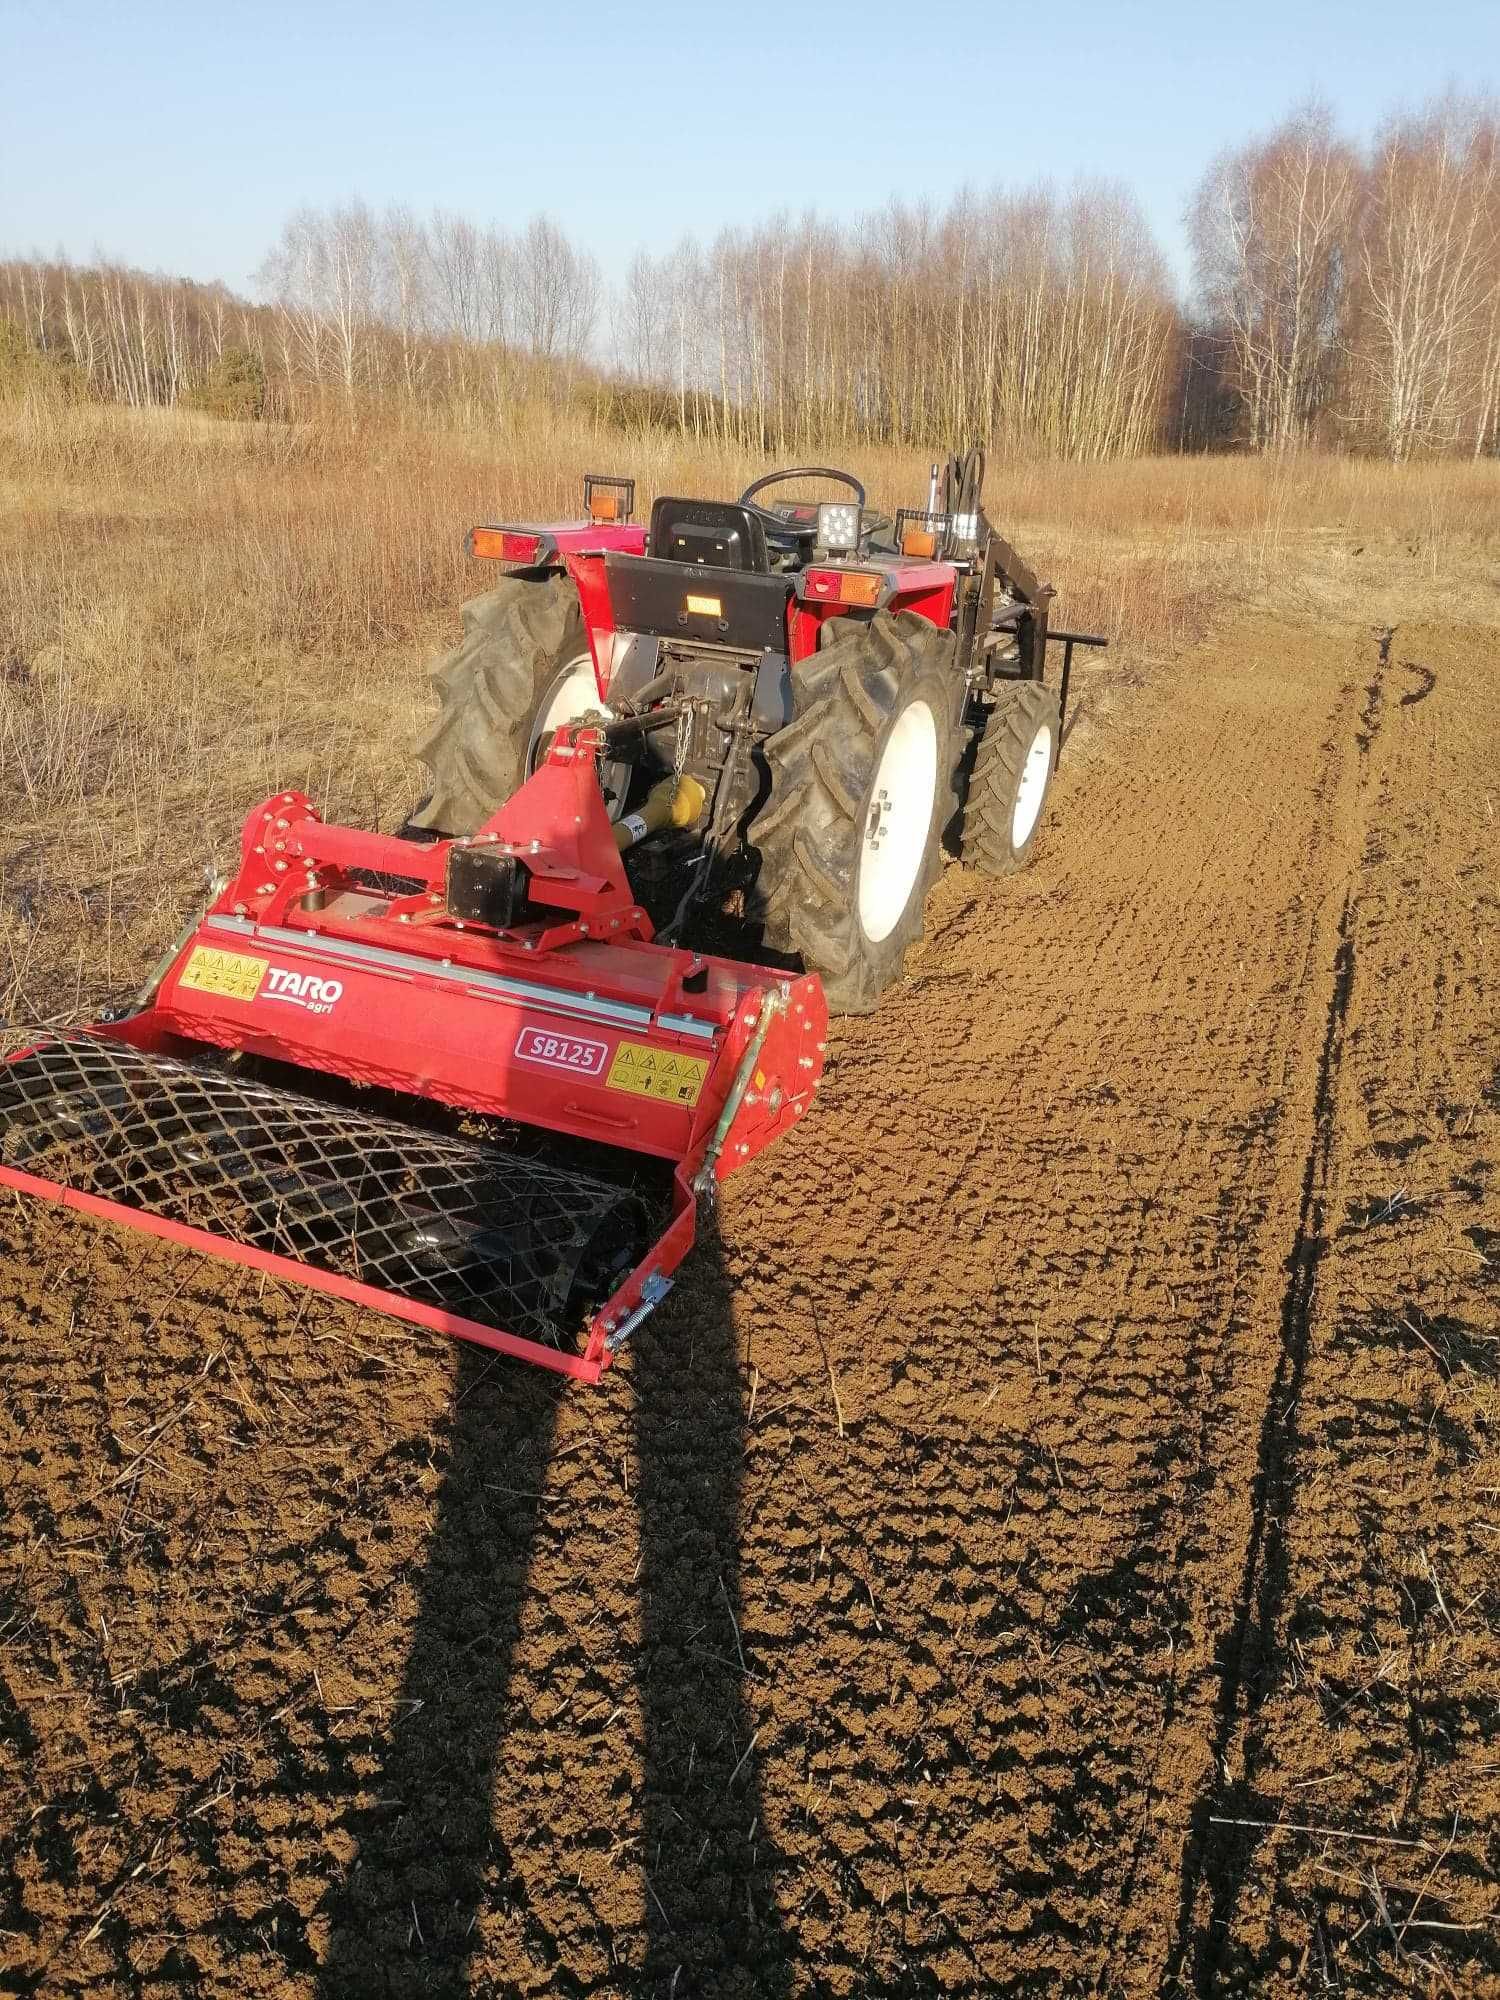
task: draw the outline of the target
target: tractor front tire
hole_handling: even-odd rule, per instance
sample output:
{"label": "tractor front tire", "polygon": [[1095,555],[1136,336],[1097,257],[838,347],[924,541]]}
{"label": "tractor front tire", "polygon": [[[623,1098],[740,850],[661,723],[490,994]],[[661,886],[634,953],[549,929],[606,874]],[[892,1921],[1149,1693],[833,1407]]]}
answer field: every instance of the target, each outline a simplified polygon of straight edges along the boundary
{"label": "tractor front tire", "polygon": [[584,711],[567,697],[573,689],[585,708],[598,705],[597,688],[577,591],[567,575],[551,574],[538,577],[510,577],[462,606],[463,637],[431,674],[441,707],[435,726],[416,751],[432,772],[430,789],[407,823],[408,832],[465,836],[478,830],[529,775],[540,722],[556,707],[550,728]]}
{"label": "tractor front tire", "polygon": [[925,899],[940,865],[942,831],[952,812],[959,686],[953,670],[954,637],[913,613],[878,613],[865,622],[844,614],[825,623],[819,652],[792,669],[792,721],[765,743],[771,791],[748,836],[761,856],[756,896],[768,945],[795,955],[822,978],[830,1010],[842,1014],[868,1013],[901,974],[907,949],[921,937]]}
{"label": "tractor front tire", "polygon": [[1031,859],[1057,759],[1059,743],[1059,714],[1057,696],[1037,682],[1004,683],[987,718],[974,760],[963,811],[960,853],[963,862],[993,877],[1003,877],[1021,870]]}

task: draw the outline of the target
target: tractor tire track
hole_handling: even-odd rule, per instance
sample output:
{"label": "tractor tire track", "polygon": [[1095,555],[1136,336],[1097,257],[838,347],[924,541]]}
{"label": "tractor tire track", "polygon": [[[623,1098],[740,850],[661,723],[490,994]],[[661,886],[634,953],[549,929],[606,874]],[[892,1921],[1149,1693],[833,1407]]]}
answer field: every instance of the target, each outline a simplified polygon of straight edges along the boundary
{"label": "tractor tire track", "polygon": [[1492,737],[1484,680],[1460,634],[1426,632],[1423,655],[1443,660],[1444,708],[1411,714],[1440,683],[1437,668],[1401,660],[1420,690],[1378,709],[1359,758],[1361,847],[1349,879],[1337,1063],[1317,1178],[1315,1279],[1299,1309],[1296,1391],[1287,1395],[1235,1725],[1226,1735],[1223,1816],[1254,1823],[1217,1832],[1218,1851],[1203,1864],[1208,1917],[1193,1937],[1196,1991],[1299,1993],[1309,1978],[1352,1989],[1500,1992],[1500,1950],[1495,1943],[1496,1682],[1490,1637],[1500,1575],[1491,1532],[1464,1497],[1473,1481],[1494,1477],[1498,1314],[1484,1245],[1493,1239],[1500,1208],[1476,1118],[1493,1099],[1497,1039],[1480,969],[1493,960],[1497,905],[1478,769],[1463,754]]}
{"label": "tractor tire track", "polygon": [[[1235,1735],[1262,1697],[1269,1638],[1277,1622],[1286,1583],[1282,1531],[1299,1448],[1298,1415],[1308,1355],[1315,1288],[1328,1241],[1327,1224],[1337,1140],[1340,1074],[1355,966],[1354,915],[1357,854],[1347,864],[1328,984],[1327,1014],[1311,1112],[1311,1130],[1296,1221],[1285,1263],[1287,1281],[1279,1316],[1279,1356],[1260,1428],[1249,1534],[1239,1592],[1226,1642],[1211,1759],[1216,1782],[1195,1805],[1183,1869],[1177,1933],[1163,1973],[1162,1992],[1217,1990],[1222,1939],[1238,1888],[1232,1857],[1240,1843],[1226,1822],[1249,1816],[1254,1803],[1241,1784],[1226,1783]],[[1353,817],[1342,822],[1346,844],[1361,834],[1371,752],[1380,728],[1392,632],[1380,636],[1374,676],[1365,689],[1354,738],[1356,753]],[[1198,1898],[1206,1882],[1213,1884],[1207,1927],[1198,1932]],[[1185,1970],[1190,1944],[1197,1940],[1197,1960],[1190,1977]]]}
{"label": "tractor tire track", "polygon": [[[1163,1352],[1156,1328],[1136,1318],[1144,1295],[1189,1291],[1200,1276],[1190,1267],[1177,1272],[1157,1228],[1166,1188],[1182,1193],[1179,1169],[1151,1149],[1121,1144],[1130,1128],[1116,1111],[1111,1151],[1116,1200],[1106,1233],[1113,1246],[1103,1288],[1109,1311],[1096,1327],[1076,1327],[1058,1373],[1078,1385],[1080,1424],[1038,1424],[1031,1395],[1031,1436],[1041,1435],[1045,1456],[1015,1434],[997,1439],[1013,1494],[1036,1480],[1031,1560],[1063,1565],[1054,1585],[1020,1618],[997,1623],[988,1667],[992,1692],[1009,1684],[1026,1713],[1024,1651],[1047,1659],[1046,1675],[1071,1687],[1059,1708],[1095,1712],[1081,1745],[1048,1743],[1049,1730],[1029,1729],[1014,1768],[1025,1773],[1032,1819],[1041,1808],[1053,1853],[1046,1869],[1020,1869],[1015,1892],[1043,1937],[1075,1931],[1092,1986],[1108,1986],[1122,1949],[1137,1950],[1142,1925],[1158,1922],[1160,1833],[1145,1816],[1170,1804],[1183,1824],[1189,1813],[1179,1764],[1207,1734],[1205,1669],[1222,1635],[1203,1629],[1205,1607],[1182,1577],[1243,1555],[1250,1525],[1211,1552],[1204,1547],[1202,1507],[1222,1489],[1222,1433],[1256,1373],[1270,1390],[1259,1329],[1269,1295],[1264,1274],[1281,1263],[1267,1248],[1290,1232],[1261,1177],[1278,1156],[1261,1151],[1262,1137],[1288,1116],[1281,1097],[1250,1123],[1242,1173],[1230,1172],[1213,1200],[1214,1235],[1234,1242],[1234,1254],[1216,1257],[1211,1312],[1195,1327],[1177,1329]],[[1308,1046],[1317,1019],[1303,970],[1323,921],[1324,897],[1291,897],[1276,918],[1294,962],[1274,984],[1290,989],[1294,1004],[1257,1024],[1255,1070],[1280,1077],[1285,1097],[1293,1097],[1313,1052]],[[1328,752],[1307,771],[1311,805],[1338,809],[1289,828],[1316,871],[1320,843],[1340,859],[1356,845],[1344,810],[1351,782],[1345,767],[1352,734],[1368,720],[1352,714],[1354,692],[1336,696]],[[1164,839],[1153,848],[1157,868],[1133,870],[1129,916],[1106,908],[1095,918],[1094,954],[1136,955],[1142,946],[1142,920],[1158,897],[1163,920],[1179,909],[1185,871]],[[1016,1044],[986,1066],[992,1076],[1040,1060],[1069,1031],[1066,1017],[1031,1008],[1023,992],[1010,1021],[985,1024]],[[1193,894],[1232,865],[1246,829],[1221,820],[1214,838],[1212,815],[1201,813],[1187,882]],[[1117,1873],[1117,1849],[1095,1847],[1088,1834],[1104,1801],[1124,1792],[1143,1803],[1142,1818],[1130,1828],[1128,1873]],[[933,956],[986,970],[982,947],[965,917],[939,937]],[[1098,1508],[1114,1525],[1097,1548],[1098,1524],[1079,1522],[1070,1489],[1099,1479],[1102,1471],[1110,1494]],[[1221,782],[1235,732],[1217,717],[1198,767]],[[957,1548],[943,1547],[943,1568],[962,1567],[962,1550],[984,1539],[983,1513],[973,1505]],[[1140,1672],[1143,1626],[1168,1649],[1174,1667],[1167,1675]],[[1094,1847],[1085,1864],[1058,1869],[1058,1834]],[[1121,1911],[1105,1948],[1083,1948],[1100,1909]],[[1184,1430],[1183,1394],[1191,1383],[1204,1398],[1205,1416],[1196,1427]],[[1002,1796],[1011,1747],[1002,1730],[999,1744],[986,1747]],[[992,1186],[999,1146],[988,1163],[969,1156],[969,1186]],[[1100,991],[1138,993],[1140,980],[1104,971]],[[945,1063],[930,1056],[923,1102],[929,1112]],[[932,1442],[938,1413],[934,1407],[905,1429]],[[1090,1433],[1095,1412],[1114,1432],[1104,1456]],[[902,1050],[893,1044],[877,1051],[884,1073],[899,1073]],[[943,1275],[920,1267],[912,1276],[941,1297]],[[1210,1010],[1210,1030],[1217,1010],[1234,1011],[1234,992],[1225,987]],[[934,1218],[918,1211],[916,1241],[930,1244]],[[1054,957],[1061,926],[1049,920],[1043,957]],[[1164,1373],[1171,1386],[1142,1394],[1143,1376]],[[1025,1250],[1025,1231],[1004,1230],[1010,1254]],[[1181,797],[1162,800],[1164,818],[1182,819]],[[995,1117],[1007,1153],[1015,1142],[1000,1108]],[[982,1981],[1005,1983],[994,1963],[979,1968]],[[1137,1884],[1151,1877],[1146,1906],[1135,1906]],[[1002,976],[1016,981],[1014,939]],[[985,1223],[976,1218],[970,1240],[985,1244]],[[1085,987],[1064,975],[1059,985],[1076,996]],[[1106,1107],[1121,1094],[1108,1082],[1102,1085]],[[1082,1207],[1098,1197],[1091,1186],[1079,1190]],[[894,1252],[879,1258],[887,1268],[900,1268]],[[924,1169],[909,1176],[920,1187],[930,1180]],[[1111,1065],[1105,1074],[1122,1075],[1130,1065]],[[1038,964],[1035,979],[1039,992],[1047,971]],[[1154,1703],[1140,1692],[1156,1681]],[[960,1476],[956,1451],[946,1470]],[[1188,971],[1196,999],[1202,982]]]}

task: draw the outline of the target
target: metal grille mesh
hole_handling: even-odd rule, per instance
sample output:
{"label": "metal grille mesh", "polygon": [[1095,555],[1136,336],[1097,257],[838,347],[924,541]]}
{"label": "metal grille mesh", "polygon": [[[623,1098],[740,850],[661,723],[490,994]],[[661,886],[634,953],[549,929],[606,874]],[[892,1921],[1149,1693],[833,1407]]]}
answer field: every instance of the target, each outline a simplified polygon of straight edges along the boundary
{"label": "metal grille mesh", "polygon": [[497,1329],[555,1343],[575,1333],[588,1309],[605,1297],[645,1247],[643,1207],[632,1193],[573,1171],[257,1082],[225,1066],[153,1055],[83,1030],[47,1030],[0,1041],[0,1164],[447,1309]]}

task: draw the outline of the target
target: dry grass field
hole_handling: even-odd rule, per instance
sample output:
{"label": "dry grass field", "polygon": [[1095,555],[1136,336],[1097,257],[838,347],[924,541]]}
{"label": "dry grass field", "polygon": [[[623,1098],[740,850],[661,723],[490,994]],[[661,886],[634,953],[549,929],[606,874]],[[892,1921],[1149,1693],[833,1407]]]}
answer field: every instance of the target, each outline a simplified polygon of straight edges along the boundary
{"label": "dry grass field", "polygon": [[[408,756],[429,698],[423,668],[452,641],[457,606],[485,582],[464,554],[463,532],[475,519],[565,517],[576,509],[584,470],[630,470],[644,491],[737,492],[766,462],[553,428],[537,413],[499,437],[389,432],[362,435],[37,400],[0,405],[0,1014],[63,1015],[146,970],[215,855],[229,854],[248,806],[285,783],[305,787],[331,814],[389,827],[411,804],[421,772]],[[994,465],[987,486],[994,518],[1060,590],[1058,618],[1118,635],[1113,665],[1136,671],[1175,654],[1229,604],[1309,601],[1342,611],[1370,591],[1371,611],[1435,591],[1482,591],[1500,541],[1500,473],[1492,464],[1404,468],[1327,457],[1288,461],[1165,458],[1098,466]],[[872,454],[858,467],[875,495],[892,505],[923,500],[927,467],[908,455]]]}
{"label": "dry grass field", "polygon": [[[1115,639],[1088,668],[1036,865],[1012,883],[945,868],[904,986],[834,1036],[818,1114],[727,1185],[718,1225],[620,1370],[586,1392],[82,1219],[0,1206],[0,1991],[51,1997],[641,1995],[1500,1996],[1500,1529],[1500,1045],[1495,1006],[1500,826],[1500,466],[1310,458],[991,466],[989,511],[1059,590],[1057,618]],[[252,802],[295,782],[337,814],[390,827],[415,796],[425,669],[480,579],[461,551],[472,519],[571,511],[583,469],[635,472],[645,490],[731,491],[762,466],[522,424],[505,437],[350,436],[21,403],[0,407],[0,1015],[69,1019],[145,972]],[[925,465],[882,457],[857,468],[885,504],[922,497]]]}

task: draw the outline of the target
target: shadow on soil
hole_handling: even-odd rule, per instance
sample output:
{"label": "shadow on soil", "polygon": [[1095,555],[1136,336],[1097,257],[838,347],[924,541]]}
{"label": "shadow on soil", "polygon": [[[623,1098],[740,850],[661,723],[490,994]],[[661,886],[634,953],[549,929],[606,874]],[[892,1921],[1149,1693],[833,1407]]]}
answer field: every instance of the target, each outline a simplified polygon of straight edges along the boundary
{"label": "shadow on soil", "polygon": [[[535,1981],[557,1994],[584,1990],[556,1961],[557,1942],[528,1903],[526,1882],[499,1832],[507,1802],[494,1794],[515,1652],[546,1491],[560,1397],[626,1395],[618,1379],[591,1390],[467,1347],[461,1350],[445,1467],[397,1714],[381,1747],[369,1805],[351,1823],[359,1858],[330,1897],[331,1941],[318,1991],[322,2000],[421,1995],[447,2000]],[[603,1851],[624,1847],[617,1867],[644,1885],[645,1930],[611,1937],[602,1919],[595,1941],[623,1992],[684,1995],[698,1991],[777,1995],[786,1990],[786,1950],[774,1917],[777,1858],[766,1840],[742,1676],[726,1645],[709,1675],[686,1651],[695,1630],[723,1630],[725,1597],[740,1628],[738,1527],[743,1416],[728,1283],[712,1241],[693,1254],[672,1297],[639,1337],[632,1362],[640,1483],[642,1637],[640,1687],[644,1726],[644,1787],[592,1841]],[[482,1930],[500,1916],[511,1939],[499,1988],[469,1964]],[[541,1786],[518,1803],[534,1818],[550,1797]]]}

